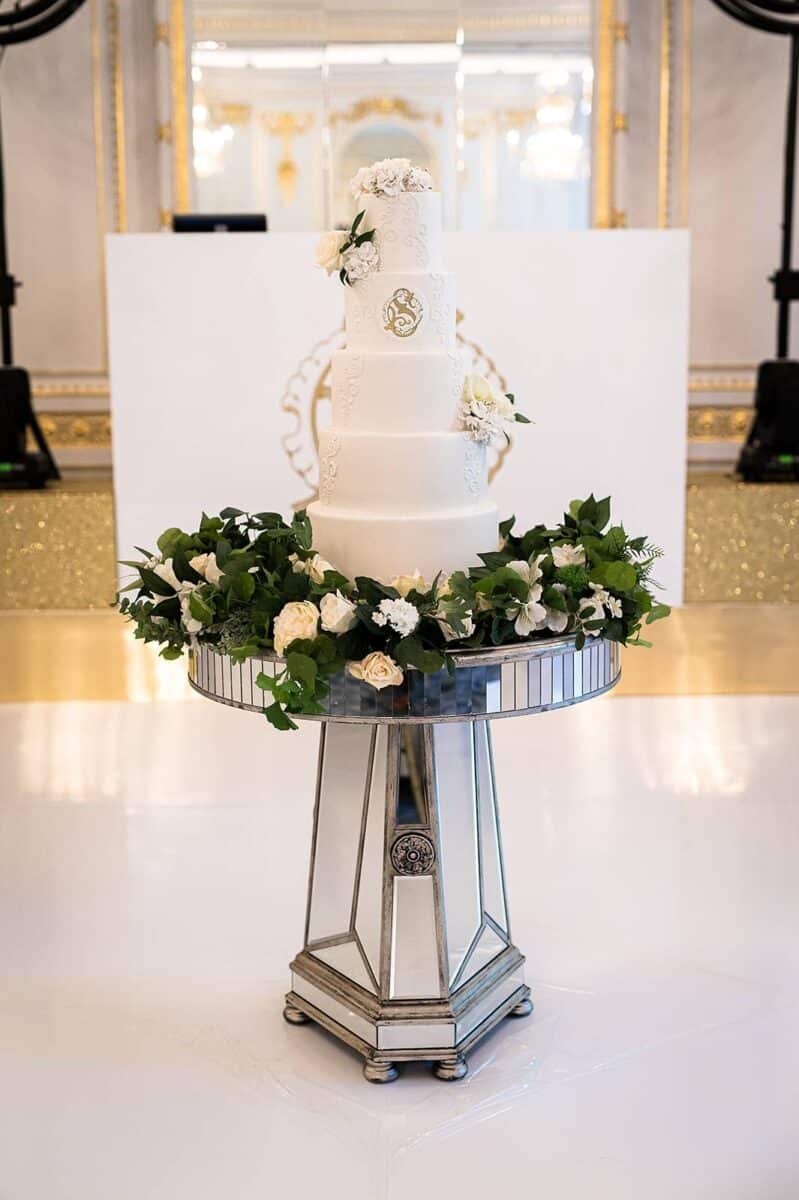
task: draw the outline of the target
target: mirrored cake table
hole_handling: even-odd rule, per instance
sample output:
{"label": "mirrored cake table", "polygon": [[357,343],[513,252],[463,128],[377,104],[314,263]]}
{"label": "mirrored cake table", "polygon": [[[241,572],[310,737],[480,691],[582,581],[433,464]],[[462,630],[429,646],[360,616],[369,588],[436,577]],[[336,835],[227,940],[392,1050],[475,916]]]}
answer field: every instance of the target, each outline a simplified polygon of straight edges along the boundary
{"label": "mirrored cake table", "polygon": [[[321,723],[304,945],[291,964],[291,985],[283,1015],[292,1025],[315,1021],[365,1056],[365,1078],[385,1083],[397,1078],[397,1064],[409,1060],[430,1060],[439,1079],[456,1080],[467,1074],[466,1052],[507,1016],[528,1016],[532,1010],[522,954],[512,941],[502,853],[490,725],[492,720],[561,708],[595,697],[612,688],[620,676],[619,645],[594,637],[579,651],[570,635],[507,647],[452,653],[453,670],[426,676],[411,668],[401,686],[378,690],[345,674],[333,677],[324,716],[302,718]],[[261,671],[273,676],[283,668],[279,658],[251,658],[240,666],[205,645],[190,654],[189,679],[194,689],[210,699],[244,710],[263,711],[265,696],[255,681]]]}

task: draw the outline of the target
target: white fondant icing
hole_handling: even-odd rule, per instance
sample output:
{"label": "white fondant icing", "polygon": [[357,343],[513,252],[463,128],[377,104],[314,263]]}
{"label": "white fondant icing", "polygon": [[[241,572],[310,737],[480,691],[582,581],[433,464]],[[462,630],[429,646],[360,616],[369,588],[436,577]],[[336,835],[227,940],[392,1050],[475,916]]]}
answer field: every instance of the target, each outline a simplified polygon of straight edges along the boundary
{"label": "white fondant icing", "polygon": [[351,578],[362,574],[388,582],[397,575],[419,570],[429,582],[440,569],[446,573],[478,564],[478,553],[496,549],[498,545],[498,512],[495,505],[488,503],[460,512],[442,512],[419,515],[387,515],[341,510],[315,502],[307,509],[313,525],[315,548],[340,571]]}
{"label": "white fondant icing", "polygon": [[440,194],[433,192],[403,193],[395,197],[364,195],[362,205],[365,211],[364,229],[375,229],[375,242],[380,256],[381,270],[392,272],[439,272],[442,267],[442,223]]}
{"label": "white fondant icing", "polygon": [[459,353],[429,352],[361,353],[345,349],[333,352],[332,361],[332,415],[335,428],[384,432],[444,431],[458,428],[459,402],[463,385],[464,368]]}
{"label": "white fondant icing", "polygon": [[345,290],[347,348],[334,354],[332,368],[333,427],[320,436],[320,499],[309,507],[316,549],[351,579],[361,573],[385,580],[419,569],[430,581],[439,570],[449,572],[476,564],[478,553],[497,548],[497,508],[486,500],[486,451],[456,430],[463,372],[456,350],[454,277],[441,270],[440,196],[431,192],[390,197],[364,197],[365,228],[374,227],[382,268]]}
{"label": "white fondant icing", "polygon": [[486,448],[471,441],[461,432],[398,433],[390,434],[333,430],[323,431],[320,437],[320,499],[340,510],[368,511],[378,514],[414,515],[442,511],[454,512],[461,508],[472,509],[485,490],[487,477]]}

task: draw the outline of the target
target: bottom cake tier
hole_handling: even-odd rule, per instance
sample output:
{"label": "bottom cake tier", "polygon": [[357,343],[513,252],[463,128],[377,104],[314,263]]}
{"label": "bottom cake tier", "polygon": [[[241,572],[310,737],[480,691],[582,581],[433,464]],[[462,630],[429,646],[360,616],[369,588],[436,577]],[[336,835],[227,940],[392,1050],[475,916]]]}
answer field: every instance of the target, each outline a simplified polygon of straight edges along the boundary
{"label": "bottom cake tier", "polygon": [[429,583],[439,571],[448,573],[478,564],[478,553],[496,549],[498,544],[498,510],[494,504],[487,503],[465,510],[408,516],[373,515],[328,506],[317,501],[309,506],[308,513],[312,522],[314,548],[351,580],[361,574],[386,582],[401,574],[410,574],[418,569]]}

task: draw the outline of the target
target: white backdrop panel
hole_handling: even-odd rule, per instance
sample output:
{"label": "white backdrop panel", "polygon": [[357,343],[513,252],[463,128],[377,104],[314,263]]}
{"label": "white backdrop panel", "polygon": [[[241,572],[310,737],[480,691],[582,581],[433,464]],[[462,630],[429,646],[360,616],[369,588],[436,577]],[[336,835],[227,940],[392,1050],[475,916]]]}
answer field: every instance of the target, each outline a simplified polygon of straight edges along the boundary
{"label": "white backdrop panel", "polygon": [[[604,231],[555,234],[451,234],[446,240],[447,265],[458,272],[458,303],[465,316],[460,330],[490,354],[535,425],[520,429],[492,488],[503,515],[515,512],[521,522],[553,521],[574,496],[612,494],[615,512],[633,533],[646,531],[668,554],[658,573],[672,603],[682,599],[688,303],[688,235],[679,231]],[[201,510],[213,512],[228,504],[251,510],[288,510],[308,492],[291,468],[281,441],[293,424],[279,405],[290,377],[315,343],[331,334],[343,320],[341,288],[312,266],[315,235],[211,235],[133,235],[109,237],[108,287],[117,531],[119,556],[130,557],[133,543],[150,547],[166,525],[194,526]]]}

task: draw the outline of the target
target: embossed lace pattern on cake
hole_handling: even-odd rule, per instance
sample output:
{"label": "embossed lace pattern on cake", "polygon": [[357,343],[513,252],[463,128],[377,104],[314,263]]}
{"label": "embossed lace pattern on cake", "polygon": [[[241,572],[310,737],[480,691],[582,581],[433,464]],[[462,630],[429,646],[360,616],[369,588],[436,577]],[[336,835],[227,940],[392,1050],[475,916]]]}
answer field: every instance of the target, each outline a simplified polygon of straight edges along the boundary
{"label": "embossed lace pattern on cake", "polygon": [[319,476],[319,496],[323,502],[328,503],[332,500],[335,489],[336,480],[338,472],[338,456],[341,446],[341,436],[334,431],[329,431],[326,438],[324,451],[320,457]]}
{"label": "embossed lace pattern on cake", "polygon": [[382,313],[385,330],[401,338],[412,336],[418,328],[424,315],[424,308],[421,300],[411,289],[402,287],[397,289],[383,307]]}
{"label": "embossed lace pattern on cake", "polygon": [[436,339],[442,347],[446,347],[450,340],[450,335],[453,325],[453,317],[451,306],[446,299],[445,276],[441,274],[433,274],[431,280],[432,300],[430,310],[430,318],[435,330]]}
{"label": "embossed lace pattern on cake", "polygon": [[464,479],[467,491],[473,496],[477,496],[482,492],[483,484],[483,467],[484,451],[483,447],[464,436],[465,447],[464,464]]}
{"label": "embossed lace pattern on cake", "polygon": [[431,257],[427,225],[421,219],[422,208],[418,198],[409,193],[404,196],[403,204],[386,206],[377,233],[378,250],[383,254],[385,248],[403,247],[409,254],[408,266],[420,271],[429,270],[434,264]]}
{"label": "embossed lace pattern on cake", "polygon": [[364,367],[363,355],[349,356],[346,362],[344,377],[344,385],[340,397],[340,412],[343,425],[349,425],[353,406],[360,396]]}

